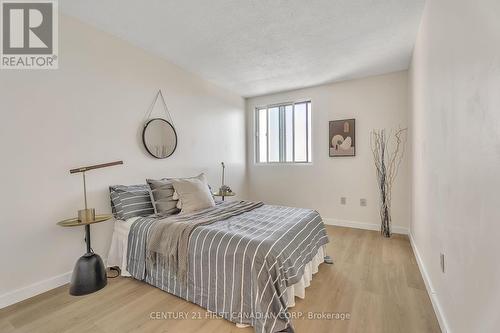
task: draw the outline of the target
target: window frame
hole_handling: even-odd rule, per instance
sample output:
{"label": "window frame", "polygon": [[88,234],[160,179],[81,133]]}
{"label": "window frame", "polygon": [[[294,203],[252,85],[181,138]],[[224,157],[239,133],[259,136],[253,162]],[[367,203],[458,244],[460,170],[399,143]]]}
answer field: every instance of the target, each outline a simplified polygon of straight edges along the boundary
{"label": "window frame", "polygon": [[[277,103],[260,106],[256,106],[254,109],[254,165],[312,165],[313,161],[312,156],[312,103],[311,99],[297,100],[299,101]],[[306,108],[306,127],[305,125],[306,137],[305,147],[306,153],[306,161],[295,161],[295,104],[305,104]],[[279,161],[269,161],[270,150],[269,141],[269,135],[270,124],[269,109],[278,107],[279,117]],[[285,114],[287,106],[292,106],[292,161],[286,161],[286,116]],[[259,112],[262,110],[266,110],[266,161],[260,161],[260,139],[259,135],[260,123]]]}

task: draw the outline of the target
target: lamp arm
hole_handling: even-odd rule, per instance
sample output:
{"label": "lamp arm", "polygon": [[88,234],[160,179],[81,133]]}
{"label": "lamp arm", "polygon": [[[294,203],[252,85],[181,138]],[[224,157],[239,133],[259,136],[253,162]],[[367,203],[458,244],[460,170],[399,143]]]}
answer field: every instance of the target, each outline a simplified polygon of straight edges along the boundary
{"label": "lamp arm", "polygon": [[91,170],[107,167],[124,164],[123,163],[123,161],[117,161],[113,162],[107,163],[102,164],[87,166],[74,169],[71,169],[70,172],[72,174],[81,172],[85,172]]}

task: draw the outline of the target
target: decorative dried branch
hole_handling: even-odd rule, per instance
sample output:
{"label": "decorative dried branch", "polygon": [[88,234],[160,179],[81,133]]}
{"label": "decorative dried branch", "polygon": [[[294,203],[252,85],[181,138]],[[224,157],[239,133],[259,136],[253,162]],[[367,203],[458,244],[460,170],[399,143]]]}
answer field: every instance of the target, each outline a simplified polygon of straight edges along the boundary
{"label": "decorative dried branch", "polygon": [[370,134],[370,143],[377,175],[377,181],[380,193],[380,205],[381,233],[386,237],[391,237],[391,214],[392,188],[399,170],[405,151],[407,139],[407,128],[399,129],[395,131],[391,131],[387,135],[385,129],[377,130],[373,130]]}

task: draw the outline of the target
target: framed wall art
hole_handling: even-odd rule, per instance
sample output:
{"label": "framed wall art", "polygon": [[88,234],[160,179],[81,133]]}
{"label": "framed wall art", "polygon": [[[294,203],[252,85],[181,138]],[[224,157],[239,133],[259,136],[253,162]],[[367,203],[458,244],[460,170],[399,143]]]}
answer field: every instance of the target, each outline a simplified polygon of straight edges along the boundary
{"label": "framed wall art", "polygon": [[329,122],[329,157],[336,157],[355,156],[355,119],[346,119],[342,120],[335,120]]}

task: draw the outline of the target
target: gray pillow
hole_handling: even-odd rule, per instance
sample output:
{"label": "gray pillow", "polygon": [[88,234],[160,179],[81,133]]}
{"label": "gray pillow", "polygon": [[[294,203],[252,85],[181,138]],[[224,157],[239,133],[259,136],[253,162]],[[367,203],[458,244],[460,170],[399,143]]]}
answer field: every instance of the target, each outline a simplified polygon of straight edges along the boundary
{"label": "gray pillow", "polygon": [[181,208],[180,200],[176,197],[174,199],[174,193],[175,191],[172,183],[174,180],[185,179],[197,179],[204,183],[210,189],[205,175],[206,174],[202,173],[197,176],[188,178],[166,178],[158,180],[147,179],[147,183],[149,184],[153,198],[154,202],[154,206],[157,214],[168,215],[175,214],[179,212]]}
{"label": "gray pillow", "polygon": [[189,213],[208,208],[216,206],[211,193],[206,183],[197,178],[189,178],[187,179],[176,179],[172,180],[174,188],[179,197],[179,199],[182,203],[181,214]]}
{"label": "gray pillow", "polygon": [[172,184],[172,180],[168,179],[164,179],[158,180],[147,179],[147,182],[151,190],[153,196],[155,209],[157,214],[162,214],[166,215],[175,214],[181,211],[176,207],[178,200],[174,200],[173,197],[174,189]]}
{"label": "gray pillow", "polygon": [[125,220],[132,217],[141,216],[147,216],[155,213],[148,185],[144,184],[145,185],[128,185],[130,186],[121,185],[109,186],[112,211],[116,219]]}

